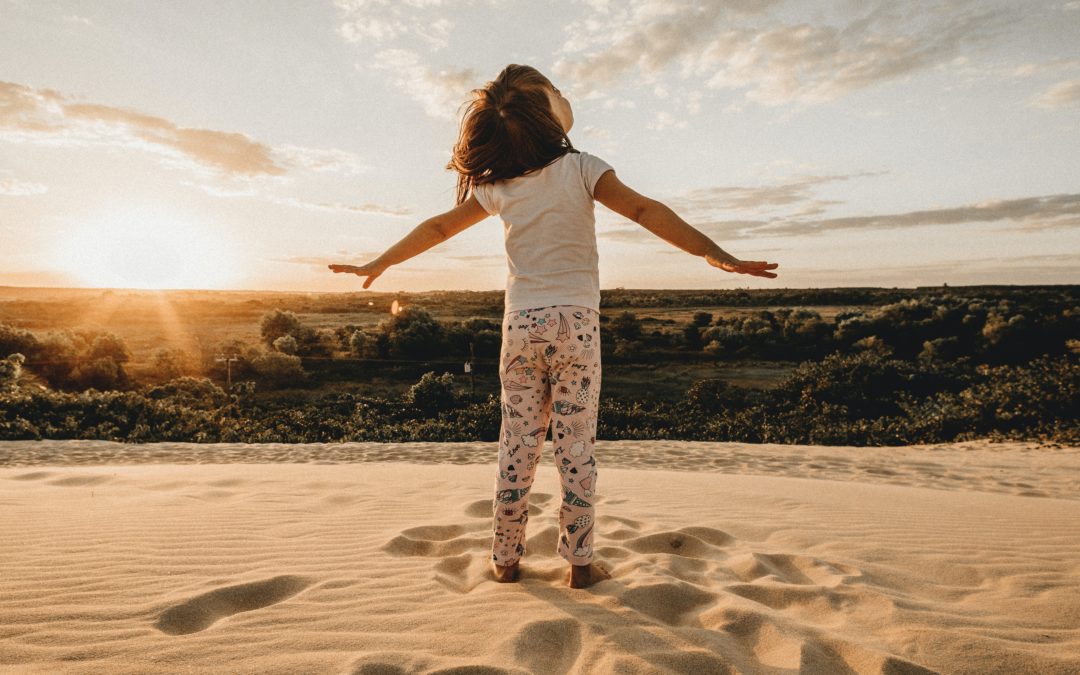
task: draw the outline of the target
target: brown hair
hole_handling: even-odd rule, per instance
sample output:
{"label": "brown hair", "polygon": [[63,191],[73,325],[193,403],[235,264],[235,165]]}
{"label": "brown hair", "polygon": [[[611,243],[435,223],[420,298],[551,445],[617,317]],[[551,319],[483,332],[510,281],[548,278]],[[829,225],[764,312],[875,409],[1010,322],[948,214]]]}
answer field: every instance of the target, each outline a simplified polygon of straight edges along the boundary
{"label": "brown hair", "polygon": [[451,159],[445,168],[458,172],[455,206],[463,203],[474,186],[517,177],[544,167],[568,152],[576,152],[552,109],[545,88],[554,88],[549,79],[534,68],[526,65],[510,64],[504,68],[494,80],[470,92],[473,96],[462,118],[458,141],[453,148]]}

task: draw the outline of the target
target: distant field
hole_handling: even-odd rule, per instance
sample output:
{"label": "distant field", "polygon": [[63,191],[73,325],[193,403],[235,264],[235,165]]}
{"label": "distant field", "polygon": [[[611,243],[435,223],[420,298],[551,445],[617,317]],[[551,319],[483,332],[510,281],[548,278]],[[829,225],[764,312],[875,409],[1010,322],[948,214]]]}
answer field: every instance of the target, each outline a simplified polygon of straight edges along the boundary
{"label": "distant field", "polygon": [[[275,309],[294,312],[306,326],[317,329],[334,329],[349,325],[372,328],[390,315],[391,302],[422,307],[443,322],[479,317],[500,321],[504,310],[502,291],[435,291],[423,293],[389,293],[385,292],[323,293],[239,291],[160,291],[117,289],[69,289],[0,287],[0,322],[42,334],[56,329],[110,331],[123,339],[134,357],[126,369],[138,378],[159,346],[181,349],[198,361],[199,355],[213,355],[222,342],[237,340],[257,346],[260,342],[260,319]],[[629,310],[640,319],[644,333],[679,334],[698,312],[710,312],[713,320],[764,311],[810,309],[831,323],[840,312],[858,311],[907,298],[943,292],[939,287],[922,287],[915,289],[842,288],[826,289],[604,290],[600,311],[604,321]],[[719,378],[744,388],[770,389],[795,366],[795,361],[716,361],[683,352],[675,361],[644,364],[605,362],[603,388],[608,395],[666,399],[679,398],[696,379]],[[315,362],[307,358],[304,368],[316,374],[321,389],[389,394],[405,390],[426,370],[451,372],[464,388],[470,383],[460,358],[445,359],[433,352],[431,362],[371,363],[352,361]],[[987,287],[948,288],[990,299],[1041,294],[1054,297],[1063,287]],[[478,361],[474,379],[477,396],[499,391],[494,365]]]}
{"label": "distant field", "polygon": [[[137,376],[158,347],[180,348],[193,356],[211,351],[222,341],[239,340],[256,345],[260,341],[259,322],[264,313],[277,309],[293,311],[308,327],[331,329],[346,325],[373,327],[388,316],[392,300],[422,306],[443,322],[476,317],[500,320],[503,312],[502,292],[413,294],[371,293],[324,294],[265,292],[202,291],[170,291],[14,288],[0,288],[0,322],[42,334],[54,330],[99,330],[113,332],[126,341],[133,358],[127,369]],[[793,367],[793,363],[753,362],[709,362],[636,365],[605,363],[603,389],[608,395],[669,399],[680,397],[695,379],[720,378],[743,387],[769,388]],[[416,374],[426,369],[451,372],[465,389],[470,382],[458,360],[442,362],[433,354],[433,363],[401,368],[373,365],[351,368],[345,373],[324,375],[322,388],[361,393],[400,393],[414,382]],[[609,317],[628,309],[642,319],[644,331],[676,332],[698,312],[710,312],[715,317],[754,312],[763,307],[635,307],[605,307],[602,312]],[[478,397],[498,391],[498,379],[491,365],[478,364],[474,382]],[[813,307],[827,319],[851,306]]]}
{"label": "distant field", "polygon": [[[466,304],[443,294],[424,296],[380,293],[322,294],[238,291],[159,291],[82,289],[48,289],[5,287],[0,289],[0,322],[33,331],[94,329],[112,331],[126,340],[136,362],[147,360],[152,350],[163,345],[186,348],[201,344],[210,348],[221,340],[238,339],[254,343],[259,341],[259,322],[264,313],[277,309],[292,311],[306,324],[314,328],[336,328],[344,325],[373,326],[389,315],[390,302],[401,297],[404,304],[419,304],[443,322],[479,317],[500,320],[502,315],[502,294]],[[714,317],[747,314],[777,307],[728,307],[706,306],[678,307],[605,307],[601,313],[609,317],[622,311],[632,311],[641,319],[646,332],[679,330],[698,312],[710,312]],[[841,311],[851,311],[859,306],[807,306],[828,321]]]}

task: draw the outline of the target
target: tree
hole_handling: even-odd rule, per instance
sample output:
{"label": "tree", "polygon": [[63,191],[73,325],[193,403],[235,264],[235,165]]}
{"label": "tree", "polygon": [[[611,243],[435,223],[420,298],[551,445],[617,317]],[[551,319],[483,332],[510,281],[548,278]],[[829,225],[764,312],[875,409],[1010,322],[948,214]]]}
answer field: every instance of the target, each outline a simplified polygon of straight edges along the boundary
{"label": "tree", "polygon": [[623,311],[612,319],[609,325],[609,329],[615,338],[630,342],[640,338],[642,331],[641,323],[634,313],[627,311]]}
{"label": "tree", "polygon": [[713,319],[713,315],[708,312],[701,311],[693,314],[692,325],[699,327],[704,327],[710,325]]}
{"label": "tree", "polygon": [[386,337],[390,356],[395,357],[424,359],[429,358],[442,347],[444,339],[444,328],[426,309],[408,306],[396,315],[380,323],[379,329]]}
{"label": "tree", "polygon": [[686,348],[692,351],[700,351],[703,346],[703,341],[701,335],[701,331],[698,325],[693,324],[689,324],[683,327],[683,335]]}
{"label": "tree", "polygon": [[330,356],[336,339],[332,330],[321,332],[304,325],[293,311],[283,311],[277,308],[271,312],[264,314],[260,322],[260,331],[262,339],[267,346],[273,348],[277,339],[284,337],[292,337],[296,343],[295,354],[302,356]]}
{"label": "tree", "polygon": [[295,313],[291,311],[284,311],[276,309],[271,312],[264,314],[260,322],[260,331],[262,339],[266,345],[272,347],[275,340],[289,334],[295,338],[303,332],[304,327]]}

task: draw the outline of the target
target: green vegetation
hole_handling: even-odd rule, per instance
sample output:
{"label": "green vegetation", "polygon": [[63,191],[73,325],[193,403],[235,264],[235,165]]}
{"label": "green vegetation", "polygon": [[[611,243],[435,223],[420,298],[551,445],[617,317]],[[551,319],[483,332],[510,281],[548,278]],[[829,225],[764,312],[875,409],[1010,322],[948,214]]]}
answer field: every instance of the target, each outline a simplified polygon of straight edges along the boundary
{"label": "green vegetation", "polygon": [[[670,439],[871,445],[941,442],[979,438],[1041,439],[1073,444],[1080,442],[1080,312],[1075,287],[966,288],[932,290],[840,289],[704,292],[605,292],[601,357],[606,371],[597,436],[604,439]],[[349,440],[496,441],[501,423],[496,366],[501,337],[501,306],[492,314],[441,319],[411,296],[399,314],[334,325],[316,314],[277,306],[256,316],[257,341],[229,338],[195,354],[173,347],[154,346],[139,363],[118,333],[93,329],[35,331],[0,322],[0,439],[84,438],[136,442],[159,441],[323,442]],[[745,386],[737,377],[712,375],[769,363],[778,374],[762,386]],[[748,296],[773,301],[784,294],[818,301],[821,307],[742,307]],[[685,371],[696,376],[672,396],[657,396],[665,376]],[[474,363],[475,382],[458,381],[447,367],[459,373],[465,360]],[[431,304],[459,309],[470,303],[443,298]],[[635,369],[645,372],[645,382],[618,377]],[[484,307],[487,300],[468,296],[474,307]],[[852,299],[871,300],[867,306],[851,306]]]}

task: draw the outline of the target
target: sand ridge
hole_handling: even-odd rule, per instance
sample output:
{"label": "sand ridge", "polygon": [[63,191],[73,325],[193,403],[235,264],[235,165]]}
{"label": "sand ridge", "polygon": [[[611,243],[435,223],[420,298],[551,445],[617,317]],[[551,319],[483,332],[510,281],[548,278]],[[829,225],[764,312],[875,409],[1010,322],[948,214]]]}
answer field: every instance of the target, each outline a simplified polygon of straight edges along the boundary
{"label": "sand ridge", "polygon": [[[17,672],[604,673],[1075,673],[1080,665],[1080,501],[969,490],[712,472],[606,468],[598,485],[597,554],[614,576],[582,591],[564,586],[565,562],[555,554],[559,492],[555,471],[542,464],[535,483],[520,582],[496,584],[490,571],[492,465],[438,465],[398,461],[347,464],[111,465],[0,469],[0,519],[7,535],[0,544],[0,662]],[[994,469],[967,457],[970,475],[994,474]]]}
{"label": "sand ridge", "polygon": [[[614,468],[651,469],[799,477],[991,492],[1028,496],[1080,499],[1080,448],[1064,447],[1053,443],[1012,441],[991,443],[985,440],[940,444],[874,447],[761,444],[688,441],[599,441],[595,449],[598,465]],[[0,466],[34,467],[64,465],[266,463],[270,462],[311,463],[402,462],[429,464],[495,464],[496,446],[487,442],[438,443],[434,442],[392,443],[359,442],[294,444],[274,443],[257,444],[237,443],[202,444],[170,442],[139,444],[81,440],[0,442]]]}

